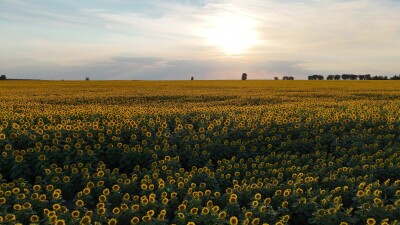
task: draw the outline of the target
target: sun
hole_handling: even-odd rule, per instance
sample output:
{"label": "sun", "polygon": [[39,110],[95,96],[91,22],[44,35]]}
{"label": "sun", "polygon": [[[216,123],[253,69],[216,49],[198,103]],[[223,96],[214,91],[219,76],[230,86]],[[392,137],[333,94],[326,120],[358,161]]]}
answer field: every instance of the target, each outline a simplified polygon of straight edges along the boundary
{"label": "sun", "polygon": [[255,46],[260,42],[257,36],[257,25],[256,21],[246,17],[237,15],[221,15],[208,18],[209,24],[206,29],[203,30],[203,35],[206,40],[207,44],[215,46],[221,51],[229,55],[238,55],[247,53],[249,49]]}

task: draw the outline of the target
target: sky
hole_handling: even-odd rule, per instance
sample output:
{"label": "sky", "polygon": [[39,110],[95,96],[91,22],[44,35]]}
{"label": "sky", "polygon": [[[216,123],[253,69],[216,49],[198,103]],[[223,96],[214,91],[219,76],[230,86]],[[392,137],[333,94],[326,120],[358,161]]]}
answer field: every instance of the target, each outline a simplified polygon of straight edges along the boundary
{"label": "sky", "polygon": [[240,79],[242,73],[246,72],[249,79],[270,79],[290,75],[297,79],[307,79],[307,75],[318,74],[327,75],[344,73],[382,75],[392,76],[400,73],[400,0],[213,0],[19,0],[0,0],[0,74],[6,74],[8,78],[59,79],[74,79],[81,80],[88,76],[93,80],[101,79],[110,80],[188,80],[192,76],[197,80]]}

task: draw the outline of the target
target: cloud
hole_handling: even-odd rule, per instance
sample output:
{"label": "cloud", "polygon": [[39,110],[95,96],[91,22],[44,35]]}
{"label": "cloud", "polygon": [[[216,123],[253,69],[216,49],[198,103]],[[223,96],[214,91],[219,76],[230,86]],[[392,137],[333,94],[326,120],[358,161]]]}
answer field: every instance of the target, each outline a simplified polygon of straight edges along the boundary
{"label": "cloud", "polygon": [[[5,54],[0,55],[0,63],[6,72],[18,76],[26,74],[40,78],[53,78],[63,71],[70,76],[80,80],[81,74],[90,74],[92,79],[186,79],[192,75],[199,79],[234,79],[243,72],[248,72],[250,78],[270,78],[287,74],[291,65],[293,74],[303,78],[310,74],[357,73],[398,74],[400,55],[397,50],[400,46],[400,13],[400,2],[391,0],[374,1],[370,0],[335,1],[331,0],[252,0],[248,1],[234,0],[220,0],[216,1],[202,0],[156,0],[152,1],[100,0],[95,4],[77,1],[49,3],[45,1],[32,2],[25,0],[3,0],[0,9],[0,27],[7,32],[0,37],[0,48]],[[252,22],[252,28],[259,42],[242,54],[228,55],[221,51],[221,47],[210,42],[203,31],[212,28],[216,19],[228,15],[238,19],[245,18]]]}

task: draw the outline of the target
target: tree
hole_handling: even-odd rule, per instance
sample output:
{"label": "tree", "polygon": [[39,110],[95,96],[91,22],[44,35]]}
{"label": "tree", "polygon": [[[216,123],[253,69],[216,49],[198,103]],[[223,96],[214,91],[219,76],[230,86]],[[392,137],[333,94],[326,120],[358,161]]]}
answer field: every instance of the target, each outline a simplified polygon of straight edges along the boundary
{"label": "tree", "polygon": [[279,78],[278,77],[274,77],[274,80],[279,80]]}
{"label": "tree", "polygon": [[400,73],[399,76],[395,75],[394,76],[389,79],[391,80],[400,80]]}
{"label": "tree", "polygon": [[308,76],[308,80],[323,80],[324,78],[324,76],[320,75],[310,75],[312,76]]}
{"label": "tree", "polygon": [[327,78],[327,80],[333,80],[334,79],[334,75],[328,75]]}
{"label": "tree", "polygon": [[194,77],[192,75],[191,80],[194,80]]}
{"label": "tree", "polygon": [[247,80],[247,73],[243,73],[241,79],[243,80]]}
{"label": "tree", "polygon": [[85,81],[89,81],[90,79],[91,78],[87,77],[86,76]]}
{"label": "tree", "polygon": [[6,75],[1,75],[0,78],[0,80],[6,80]]}

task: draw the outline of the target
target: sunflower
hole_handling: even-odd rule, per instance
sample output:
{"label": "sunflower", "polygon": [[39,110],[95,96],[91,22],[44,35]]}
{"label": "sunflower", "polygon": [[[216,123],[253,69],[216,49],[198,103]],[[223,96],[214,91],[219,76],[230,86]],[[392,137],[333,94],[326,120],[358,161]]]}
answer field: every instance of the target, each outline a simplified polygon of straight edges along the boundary
{"label": "sunflower", "polygon": [[39,217],[36,215],[32,215],[30,218],[30,222],[35,223],[37,223],[39,221]]}
{"label": "sunflower", "polygon": [[109,220],[107,224],[110,225],[116,225],[118,221],[116,220],[118,219],[113,218]]}
{"label": "sunflower", "polygon": [[[39,198],[39,194],[38,193],[34,193],[31,195],[31,199],[34,200],[38,199]],[[1,199],[0,201],[0,206],[1,204]]]}
{"label": "sunflower", "polygon": [[120,209],[118,207],[114,207],[116,208],[113,208],[112,213],[116,215],[118,215],[120,213]]}
{"label": "sunflower", "polygon": [[15,158],[15,161],[18,163],[22,162],[23,158],[24,159],[21,155],[17,155]]}
{"label": "sunflower", "polygon": [[229,203],[232,204],[236,204],[237,202],[237,198],[231,197],[229,199]]}
{"label": "sunflower", "polygon": [[370,225],[375,225],[376,224],[376,220],[373,218],[368,218],[367,220],[367,224]]}
{"label": "sunflower", "polygon": [[178,218],[183,219],[185,218],[185,215],[182,213],[178,213]]}
{"label": "sunflower", "polygon": [[361,197],[365,195],[364,191],[360,190],[356,193],[356,194],[357,197]]}
{"label": "sunflower", "polygon": [[245,214],[245,218],[250,219],[248,218],[252,217],[253,213],[251,212],[246,212]]}
{"label": "sunflower", "polygon": [[258,218],[256,218],[252,220],[251,224],[254,225],[258,225],[260,223],[260,219]]}
{"label": "sunflower", "polygon": [[101,195],[98,197],[99,201],[99,202],[103,203],[107,201],[107,197],[105,195]]}
{"label": "sunflower", "polygon": [[230,224],[231,225],[238,225],[239,222],[237,217],[236,216],[232,216],[232,218],[231,216],[229,220]]}
{"label": "sunflower", "polygon": [[22,209],[22,206],[19,204],[15,204],[13,207],[14,210],[18,211]]}
{"label": "sunflower", "polygon": [[56,220],[55,223],[55,225],[65,225],[65,223],[66,225],[65,220]]}
{"label": "sunflower", "polygon": [[30,209],[32,207],[31,203],[27,202],[26,201],[23,205],[23,208],[26,209]]}
{"label": "sunflower", "polygon": [[210,212],[209,208],[203,208],[202,211],[202,215],[206,215]]}
{"label": "sunflower", "polygon": [[135,225],[139,223],[140,221],[139,217],[133,217],[131,220],[131,224]]}
{"label": "sunflower", "polygon": [[262,196],[260,193],[256,193],[254,197],[254,199],[258,201],[259,200],[263,197]]}
{"label": "sunflower", "polygon": [[84,204],[83,200],[80,200],[80,199],[76,201],[75,205],[78,207],[83,207],[84,205]]}
{"label": "sunflower", "polygon": [[98,208],[97,210],[97,214],[100,215],[104,215],[106,213],[106,209],[104,208]]}
{"label": "sunflower", "polygon": [[198,210],[198,208],[194,207],[196,208],[192,208],[190,211],[190,213],[194,215],[195,214],[197,214]]}
{"label": "sunflower", "polygon": [[289,221],[290,217],[289,215],[286,215],[282,217],[282,221],[286,223],[287,222]]}
{"label": "sunflower", "polygon": [[154,216],[155,213],[154,210],[151,210],[147,211],[146,215],[147,213],[147,216],[151,217]]}
{"label": "sunflower", "polygon": [[89,225],[91,222],[91,218],[89,216],[85,216],[80,220],[80,224],[83,225]]}
{"label": "sunflower", "polygon": [[178,211],[184,211],[186,209],[186,205],[182,204],[178,206]]}
{"label": "sunflower", "polygon": [[72,210],[71,216],[75,219],[77,219],[79,217],[80,213],[78,210],[74,210],[73,212]]}
{"label": "sunflower", "polygon": [[0,205],[2,205],[6,204],[7,201],[6,198],[2,197],[0,199]]}
{"label": "sunflower", "polygon": [[53,206],[52,206],[55,211],[61,210],[59,209],[61,208],[60,204],[56,203],[57,204],[53,204]]}
{"label": "sunflower", "polygon": [[219,219],[224,219],[226,216],[227,215],[226,211],[221,211],[218,215]]}

